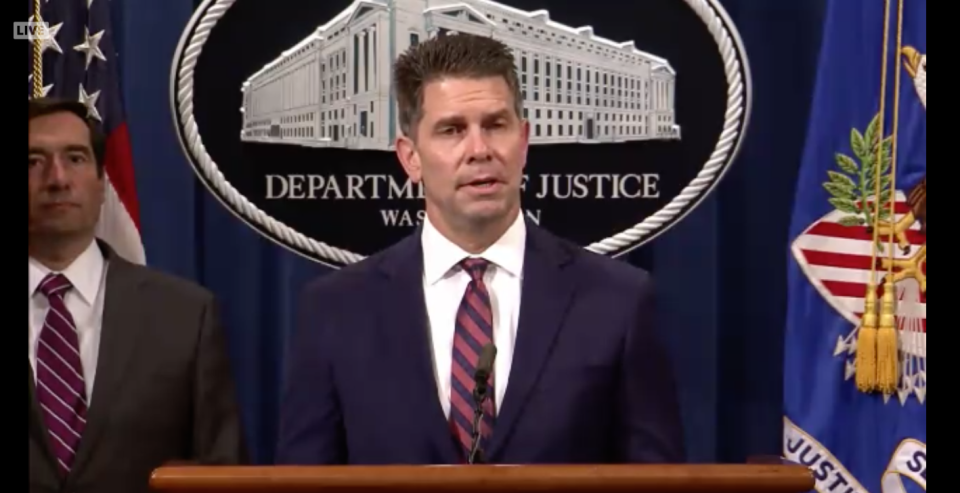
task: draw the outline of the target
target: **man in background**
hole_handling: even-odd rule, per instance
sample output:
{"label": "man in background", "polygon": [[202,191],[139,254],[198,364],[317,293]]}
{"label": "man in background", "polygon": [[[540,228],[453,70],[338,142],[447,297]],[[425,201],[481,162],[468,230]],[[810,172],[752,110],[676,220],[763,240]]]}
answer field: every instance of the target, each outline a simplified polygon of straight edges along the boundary
{"label": "man in background", "polygon": [[436,464],[465,462],[473,451],[474,381],[483,347],[493,343],[498,351],[488,384],[493,391],[483,405],[479,446],[489,463],[663,463],[684,461],[679,412],[670,362],[656,337],[653,286],[648,274],[619,261],[591,253],[525,220],[520,208],[521,186],[528,148],[529,124],[525,121],[514,59],[508,47],[495,39],[462,34],[438,37],[413,47],[395,63],[395,81],[401,136],[396,143],[397,156],[410,179],[424,186],[426,219],[413,235],[381,253],[321,278],[304,292],[302,322],[292,340],[282,398],[277,461],[284,464]]}
{"label": "man in background", "polygon": [[213,294],[195,284],[128,262],[93,234],[105,197],[104,138],[79,102],[39,98],[29,102],[29,459],[30,492],[90,491],[100,493],[147,493],[151,470],[169,461],[180,460],[234,465],[245,460],[240,418],[223,332]]}

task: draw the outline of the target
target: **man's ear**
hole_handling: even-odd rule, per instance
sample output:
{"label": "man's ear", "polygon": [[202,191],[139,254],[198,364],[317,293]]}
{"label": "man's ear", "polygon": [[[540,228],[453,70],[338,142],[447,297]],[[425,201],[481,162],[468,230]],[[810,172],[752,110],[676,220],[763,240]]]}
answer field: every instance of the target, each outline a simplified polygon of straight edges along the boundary
{"label": "man's ear", "polygon": [[395,146],[397,156],[404,170],[407,174],[412,183],[420,183],[422,175],[420,159],[414,143],[408,136],[401,136],[397,138]]}

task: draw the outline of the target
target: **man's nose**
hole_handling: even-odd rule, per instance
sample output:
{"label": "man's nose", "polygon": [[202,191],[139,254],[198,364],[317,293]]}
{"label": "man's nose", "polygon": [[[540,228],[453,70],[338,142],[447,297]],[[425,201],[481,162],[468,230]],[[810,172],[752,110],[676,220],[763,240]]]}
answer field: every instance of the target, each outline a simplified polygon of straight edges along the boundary
{"label": "man's nose", "polygon": [[69,182],[69,174],[68,167],[71,165],[62,157],[56,156],[47,162],[44,175],[44,181],[47,186],[65,187]]}
{"label": "man's nose", "polygon": [[481,128],[473,127],[468,135],[468,151],[470,160],[485,161],[490,159],[490,147],[485,133]]}

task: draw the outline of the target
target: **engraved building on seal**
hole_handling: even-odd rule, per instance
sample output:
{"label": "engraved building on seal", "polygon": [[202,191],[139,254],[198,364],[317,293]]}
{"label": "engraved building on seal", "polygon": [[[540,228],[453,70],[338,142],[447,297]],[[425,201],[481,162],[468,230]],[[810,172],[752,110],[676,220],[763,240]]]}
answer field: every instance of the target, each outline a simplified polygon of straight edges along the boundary
{"label": "engraved building on seal", "polygon": [[431,37],[467,33],[495,37],[510,46],[516,59],[524,104],[524,116],[530,123],[530,144],[613,143],[642,140],[680,139],[680,128],[675,122],[675,72],[667,60],[638,50],[633,41],[617,42],[595,35],[592,27],[571,27],[552,21],[547,10],[528,12],[489,0],[356,0],[346,9],[251,76],[242,84],[243,141],[354,149],[392,150],[399,128],[392,76],[393,61],[411,46]]}

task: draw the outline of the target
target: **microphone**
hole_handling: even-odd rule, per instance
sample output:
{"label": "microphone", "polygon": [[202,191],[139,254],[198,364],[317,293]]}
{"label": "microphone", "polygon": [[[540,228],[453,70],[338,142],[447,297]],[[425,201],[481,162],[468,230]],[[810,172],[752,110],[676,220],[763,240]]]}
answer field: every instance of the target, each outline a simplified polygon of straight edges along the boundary
{"label": "microphone", "polygon": [[480,448],[480,438],[481,422],[483,414],[483,404],[489,396],[488,378],[493,371],[493,366],[497,351],[496,347],[492,343],[488,343],[482,348],[474,378],[475,386],[473,393],[474,405],[474,413],[471,448],[468,459],[468,464],[479,464],[486,463]]}

